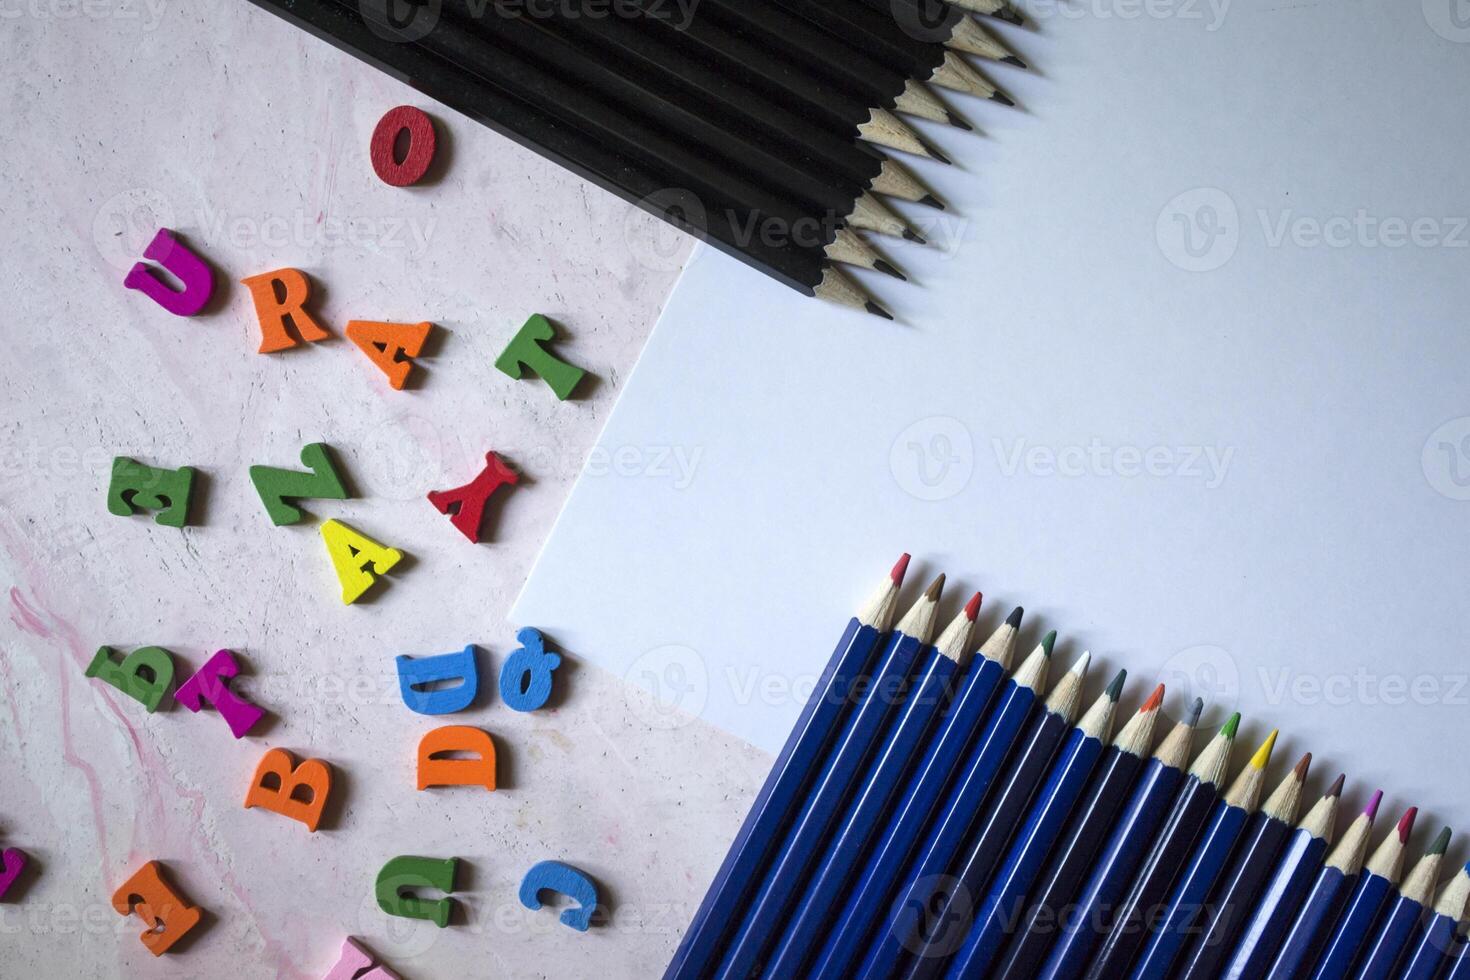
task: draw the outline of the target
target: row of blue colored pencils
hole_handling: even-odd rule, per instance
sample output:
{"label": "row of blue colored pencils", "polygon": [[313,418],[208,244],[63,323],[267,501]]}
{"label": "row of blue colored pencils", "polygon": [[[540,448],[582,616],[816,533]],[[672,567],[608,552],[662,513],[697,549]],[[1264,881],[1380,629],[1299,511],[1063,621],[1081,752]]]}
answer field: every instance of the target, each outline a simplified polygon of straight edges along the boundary
{"label": "row of blue colored pencils", "polygon": [[1273,786],[1266,775],[1279,733],[1272,731],[1234,778],[1227,778],[1241,716],[1235,714],[1191,757],[1202,701],[1166,729],[1161,684],[1113,735],[1126,672],[1120,671],[1084,710],[1083,689],[1091,656],[1084,654],[1047,690],[1056,633],[1051,631],[1013,668],[1023,613],[1019,607],[975,650],[978,593],[940,630],[941,574],[895,624],[906,554],[849,624],[665,973],[665,980],[776,978],[1095,980],[1212,980],[1216,978],[1470,980],[1470,955],[1461,931],[1470,896],[1470,866],[1456,873],[1433,899],[1451,832],[1443,829],[1406,876],[1402,873],[1416,814],[1411,807],[1370,856],[1369,845],[1381,791],[1332,844],[1345,776],[1301,813],[1312,755],[1306,754]]}

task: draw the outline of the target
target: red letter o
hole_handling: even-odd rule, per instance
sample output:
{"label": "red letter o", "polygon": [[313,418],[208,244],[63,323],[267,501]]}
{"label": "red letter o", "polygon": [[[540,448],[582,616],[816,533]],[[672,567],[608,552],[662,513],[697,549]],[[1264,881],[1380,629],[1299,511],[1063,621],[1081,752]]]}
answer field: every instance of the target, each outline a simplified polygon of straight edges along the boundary
{"label": "red letter o", "polygon": [[[386,113],[376,126],[371,140],[370,153],[373,168],[381,180],[392,186],[409,186],[419,181],[427,171],[435,154],[436,138],[432,120],[423,111],[411,106],[399,106]],[[394,149],[400,133],[406,130],[409,137],[408,148],[401,162],[395,159]]]}

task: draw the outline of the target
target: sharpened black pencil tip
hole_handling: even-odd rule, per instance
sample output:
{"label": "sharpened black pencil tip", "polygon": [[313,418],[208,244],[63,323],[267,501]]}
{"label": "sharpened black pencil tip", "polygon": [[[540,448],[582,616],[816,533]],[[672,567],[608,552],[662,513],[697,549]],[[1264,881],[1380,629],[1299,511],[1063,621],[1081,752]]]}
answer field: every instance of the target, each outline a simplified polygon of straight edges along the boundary
{"label": "sharpened black pencil tip", "polygon": [[903,239],[922,245],[926,245],[928,241],[915,231],[907,228],[903,232]]}
{"label": "sharpened black pencil tip", "polygon": [[885,274],[889,275],[902,281],[907,281],[907,277],[895,267],[886,261],[881,259],[874,260],[874,269]]}
{"label": "sharpened black pencil tip", "polygon": [[868,313],[892,321],[894,318],[886,309],[874,302],[868,301],[865,305],[865,309]]}
{"label": "sharpened black pencil tip", "polygon": [[1014,55],[1008,55],[1001,60],[1005,63],[1024,70],[1029,68],[1026,62]]}
{"label": "sharpened black pencil tip", "polygon": [[991,100],[999,103],[1005,106],[1014,106],[1015,104],[1011,98],[1003,92],[998,90],[991,96]]}
{"label": "sharpened black pencil tip", "polygon": [[1006,621],[1006,624],[1014,629],[1019,629],[1021,624],[1024,613],[1024,608],[1018,606],[1011,612]]}
{"label": "sharpened black pencil tip", "polygon": [[940,151],[931,145],[925,144],[924,148],[931,157],[941,163],[947,165],[952,165],[952,161]]}
{"label": "sharpened black pencil tip", "polygon": [[947,112],[947,118],[950,124],[965,131],[973,131],[973,126],[967,121],[953,112]]}
{"label": "sharpened black pencil tip", "polygon": [[1011,8],[1003,7],[995,12],[994,16],[1009,23],[1017,25],[1024,25],[1025,21],[1021,13]]}
{"label": "sharpened black pencil tip", "polygon": [[940,210],[946,210],[946,205],[932,194],[927,194],[919,200],[918,203]]}

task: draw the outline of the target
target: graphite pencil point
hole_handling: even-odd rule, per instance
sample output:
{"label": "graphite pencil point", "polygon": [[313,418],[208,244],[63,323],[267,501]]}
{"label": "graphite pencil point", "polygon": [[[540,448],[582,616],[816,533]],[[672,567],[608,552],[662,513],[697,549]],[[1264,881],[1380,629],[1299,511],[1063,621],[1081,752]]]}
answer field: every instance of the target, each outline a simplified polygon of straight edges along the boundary
{"label": "graphite pencil point", "polygon": [[918,200],[919,203],[938,210],[947,210],[946,205],[932,194],[927,194]]}
{"label": "graphite pencil point", "polygon": [[893,315],[880,305],[873,301],[869,300],[865,305],[865,310],[871,314],[890,321],[894,320]]}
{"label": "graphite pencil point", "polygon": [[874,269],[885,274],[893,277],[901,281],[907,281],[907,276],[885,260],[880,259],[874,262]]}
{"label": "graphite pencil point", "polygon": [[946,112],[950,124],[964,131],[973,131],[973,125],[952,111]]}
{"label": "graphite pencil point", "polygon": [[998,90],[989,98],[1005,106],[1014,106],[1015,104],[1011,98],[1003,92]]}
{"label": "graphite pencil point", "polygon": [[902,238],[920,245],[926,245],[927,241],[918,233],[910,228],[903,231]]}
{"label": "graphite pencil point", "polygon": [[1009,55],[1001,60],[1005,63],[1023,69],[1027,69],[1030,67],[1022,59],[1014,55]]}

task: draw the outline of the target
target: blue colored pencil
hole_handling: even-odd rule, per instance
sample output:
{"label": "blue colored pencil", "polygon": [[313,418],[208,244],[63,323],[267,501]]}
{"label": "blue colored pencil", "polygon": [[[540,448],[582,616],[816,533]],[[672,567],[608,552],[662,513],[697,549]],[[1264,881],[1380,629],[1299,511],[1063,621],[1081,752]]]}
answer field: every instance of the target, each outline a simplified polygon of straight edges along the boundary
{"label": "blue colored pencil", "polygon": [[1297,903],[1297,912],[1266,975],[1269,980],[1292,980],[1303,973],[1315,963],[1361,872],[1374,821],[1383,795],[1381,790],[1375,792],[1364,812],[1351,824],[1328,855],[1324,865],[1303,900]]}
{"label": "blue colored pencil", "polygon": [[960,850],[959,860],[952,864],[947,875],[950,880],[937,885],[933,891],[943,893],[943,901],[925,900],[921,907],[938,910],[934,918],[936,926],[902,966],[897,976],[910,980],[926,980],[939,974],[963,941],[993,873],[1069,735],[1074,731],[1073,724],[1090,655],[1085,652],[1049,694],[1045,708],[1007,766],[1008,774],[985,805],[976,829]]}
{"label": "blue colored pencil", "polygon": [[[1216,980],[1237,943],[1241,929],[1258,900],[1293,830],[1312,755],[1307,752],[1252,818],[1236,846],[1227,868],[1207,894],[1196,920],[1198,935],[1188,942],[1174,974],[1177,980]],[[1340,786],[1327,798],[1334,816]]]}
{"label": "blue colored pencil", "polygon": [[1345,777],[1340,775],[1328,791],[1311,809],[1288,838],[1274,867],[1270,872],[1255,904],[1233,944],[1226,962],[1224,976],[1238,980],[1263,978],[1277,952],[1303,897],[1320,872],[1333,831]]}
{"label": "blue colored pencil", "polygon": [[831,746],[848,709],[852,682],[870,672],[876,653],[891,626],[898,594],[910,557],[905,553],[895,564],[886,583],[878,589],[848,625],[709,888],[666,971],[664,978],[695,977],[708,970],[718,953],[720,941],[738,915],[797,804],[814,780],[819,762]]}
{"label": "blue colored pencil", "polygon": [[1115,746],[1107,746],[1114,714],[1127,672],[1121,670],[1099,699],[1085,713],[1067,739],[992,880],[985,897],[978,909],[975,922],[950,964],[949,977],[987,976],[1025,905],[1030,888],[1088,785],[1105,753],[1115,756],[1126,754],[1138,764],[1151,745],[1152,730],[1163,695],[1162,685],[1121,732]]}
{"label": "blue colored pencil", "polygon": [[[1070,914],[1061,921],[1061,931],[1037,975],[1052,980],[1070,980],[1096,969],[1099,976],[1115,977],[1125,971],[1136,947],[1137,931],[1124,929],[1144,900],[1151,907],[1172,879],[1172,872],[1184,859],[1183,848],[1187,848],[1208,814],[1228,764],[1240,716],[1235,713],[1207,744],[1186,773],[1180,771],[1187,760],[1188,739],[1169,757],[1170,739],[1166,739],[1111,833],[1084,882]],[[1160,855],[1175,848],[1174,839],[1183,839],[1179,854],[1165,859]]]}
{"label": "blue colored pencil", "polygon": [[759,966],[761,955],[775,938],[785,915],[827,833],[845,808],[856,782],[890,720],[897,712],[908,680],[918,664],[921,672],[935,654],[930,642],[944,578],[941,574],[899,623],[877,669],[832,750],[823,763],[817,781],[776,852],[723,955],[718,970],[704,975],[745,980]]}
{"label": "blue colored pencil", "polygon": [[1417,813],[1417,808],[1410,808],[1403,816],[1396,827],[1373,853],[1364,868],[1325,943],[1315,964],[1311,964],[1311,980],[1341,980],[1347,976],[1390,894],[1394,890],[1402,870],[1403,856]]}
{"label": "blue colored pencil", "polygon": [[1447,969],[1442,980],[1470,980],[1470,943],[1464,935],[1460,935],[1457,940],[1448,957]]}
{"label": "blue colored pencil", "polygon": [[1266,769],[1278,732],[1273,731],[1220,800],[1200,836],[1197,848],[1173,887],[1161,913],[1155,918],[1149,936],[1129,976],[1137,979],[1167,977],[1190,936],[1214,883],[1226,872],[1232,855],[1258,805]]}
{"label": "blue colored pencil", "polygon": [[1402,968],[1398,975],[1403,980],[1436,980],[1445,969],[1456,943],[1459,925],[1470,902],[1470,864],[1466,864],[1444,887],[1420,934],[1405,955]]}
{"label": "blue colored pencil", "polygon": [[898,789],[903,785],[953,688],[953,679],[969,650],[974,623],[980,609],[981,597],[978,591],[935,643],[936,654],[929,667],[914,683],[898,718],[888,734],[827,851],[805,884],[801,897],[765,965],[763,975],[780,978],[798,976],[817,943],[819,933],[840,898],[852,870],[884,817]]}
{"label": "blue colored pencil", "polygon": [[1159,774],[1169,772],[1153,809],[1162,811],[1177,788],[1191,747],[1194,727],[1203,709],[1203,701],[1196,698],[1186,719],[1172,726],[1153,758],[1145,759],[1146,741],[1135,755],[1128,750],[1126,726],[1103,759],[1083,801],[1076,808],[1027,901],[1025,912],[994,970],[996,978],[1028,980],[1037,976],[1064,922],[1076,914],[1075,900],[1126,809],[1140,789],[1160,783]]}
{"label": "blue colored pencil", "polygon": [[1004,764],[1011,757],[1029,720],[1037,713],[1039,692],[1045,682],[1056,634],[1052,630],[1020,667],[1006,686],[994,712],[966,760],[963,770],[937,811],[933,823],[907,867],[896,880],[898,886],[880,927],[865,950],[857,975],[865,980],[887,980],[907,950],[923,942],[922,929],[931,910],[929,886],[947,871]]}
{"label": "blue colored pencil", "polygon": [[1451,836],[1450,828],[1444,828],[1400,885],[1397,895],[1390,898],[1361,954],[1353,975],[1358,980],[1383,980],[1396,975],[1396,968],[1425,917],[1425,912],[1438,881],[1438,873]]}
{"label": "blue colored pencil", "polygon": [[1024,980],[1039,976],[1057,980],[1081,976],[1092,958],[1093,951],[1109,930],[1104,920],[1117,908],[1134,876],[1184,786],[1198,785],[1210,777],[1196,769],[1209,758],[1227,760],[1238,716],[1210,740],[1195,766],[1186,774],[1193,733],[1204,703],[1196,698],[1190,719],[1175,726],[1151,758],[1134,790],[1089,861],[1072,898],[1058,906],[1057,934],[1041,945],[1041,957],[1036,966],[1017,956],[1016,969],[1002,974]]}
{"label": "blue colored pencil", "polygon": [[[978,651],[974,662],[965,674],[939,728],[929,744],[921,771],[910,781],[888,825],[868,854],[854,886],[842,900],[838,916],[810,970],[814,977],[842,977],[848,974],[877,918],[885,911],[897,878],[916,847],[941,798],[951,782],[965,753],[981,738],[999,691],[1015,691],[1016,682],[1006,680],[1024,610],[1018,606]],[[1042,670],[1047,658],[1039,654]]]}

